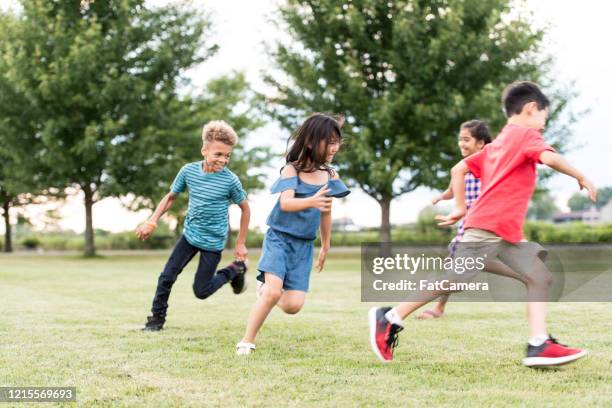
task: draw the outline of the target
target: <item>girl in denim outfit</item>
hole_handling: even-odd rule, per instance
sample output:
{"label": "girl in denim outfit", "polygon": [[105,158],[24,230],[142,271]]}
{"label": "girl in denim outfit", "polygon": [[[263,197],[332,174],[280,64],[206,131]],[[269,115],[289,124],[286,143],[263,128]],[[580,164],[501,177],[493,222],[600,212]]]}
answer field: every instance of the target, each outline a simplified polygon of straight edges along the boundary
{"label": "girl in denim outfit", "polygon": [[281,177],[272,185],[271,193],[280,193],[280,197],[266,221],[269,226],[265,236],[258,268],[260,273],[257,279],[264,283],[261,289],[261,295],[252,308],[248,318],[245,335],[236,347],[237,355],[250,354],[255,348],[255,337],[272,308],[277,304],[285,313],[295,314],[301,311],[309,285],[310,272],[313,262],[314,241],[319,228],[321,232],[321,247],[317,263],[318,272],[322,270],[330,247],[331,229],[331,213],[332,197],[343,197],[351,193],[330,165],[342,142],[341,127],[343,120],[338,120],[323,114],[317,113],[310,116],[289,139],[294,141],[286,156],[286,164],[281,171]]}

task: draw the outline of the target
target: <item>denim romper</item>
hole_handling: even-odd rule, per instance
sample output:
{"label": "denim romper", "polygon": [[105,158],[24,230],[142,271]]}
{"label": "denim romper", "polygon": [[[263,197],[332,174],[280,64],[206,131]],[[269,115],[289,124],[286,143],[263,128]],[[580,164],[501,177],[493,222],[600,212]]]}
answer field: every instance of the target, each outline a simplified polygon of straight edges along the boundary
{"label": "denim romper", "polygon": [[[321,216],[320,210],[316,208],[310,208],[296,212],[287,212],[280,209],[280,197],[267,219],[269,228],[265,234],[262,251],[258,266],[260,274],[257,279],[264,283],[264,272],[271,273],[283,280],[283,290],[293,290],[308,291],[310,274],[312,268],[314,243],[320,226]],[[274,194],[288,190],[295,190],[295,198],[304,198],[313,196],[324,185],[316,185],[305,183],[297,175],[286,178],[279,178],[273,185],[270,191]],[[330,179],[327,184],[330,191],[327,196],[339,198],[346,196],[351,192],[340,179]]]}

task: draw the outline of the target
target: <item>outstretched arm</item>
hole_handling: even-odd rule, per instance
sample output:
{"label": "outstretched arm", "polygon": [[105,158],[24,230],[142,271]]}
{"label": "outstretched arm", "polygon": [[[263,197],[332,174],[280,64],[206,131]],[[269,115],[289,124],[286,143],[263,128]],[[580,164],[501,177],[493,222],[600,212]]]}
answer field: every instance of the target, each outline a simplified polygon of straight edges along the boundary
{"label": "outstretched arm", "polygon": [[151,217],[137,228],[136,233],[137,237],[143,241],[150,237],[156,228],[158,220],[164,214],[171,208],[175,201],[178,195],[176,193],[170,192],[161,200]]}
{"label": "outstretched arm", "polygon": [[597,190],[593,184],[579,171],[572,166],[560,155],[551,151],[544,151],[539,155],[540,162],[559,172],[567,175],[576,179],[579,185],[580,189],[586,188],[590,199],[594,202],[596,201]]}
{"label": "outstretched arm", "polygon": [[246,241],[250,219],[250,207],[246,198],[239,204],[238,204],[242,212],[240,220],[240,227],[236,241],[235,249],[234,253],[236,260],[241,261],[245,261],[248,255],[248,251],[246,247]]}
{"label": "outstretched arm", "polygon": [[449,184],[448,188],[442,193],[434,198],[432,201],[432,205],[436,205],[439,201],[452,199],[454,196],[452,190],[452,184]]}

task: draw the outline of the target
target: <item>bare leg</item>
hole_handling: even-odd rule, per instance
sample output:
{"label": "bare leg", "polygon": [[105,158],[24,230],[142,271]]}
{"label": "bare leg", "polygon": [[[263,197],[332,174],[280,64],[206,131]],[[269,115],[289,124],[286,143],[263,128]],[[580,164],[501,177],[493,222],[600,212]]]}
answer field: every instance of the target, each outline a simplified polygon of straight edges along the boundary
{"label": "bare leg", "polygon": [[246,330],[242,342],[249,343],[254,343],[257,334],[271,310],[279,301],[281,297],[283,281],[276,276],[270,273],[265,273],[265,280],[266,284],[263,287],[262,296],[257,299],[250,312],[248,317]]}
{"label": "bare leg", "polygon": [[305,299],[306,293],[302,291],[296,290],[285,290],[282,294],[277,304],[278,307],[282,309],[285,313],[290,314],[295,314],[299,312],[303,306]]}
{"label": "bare leg", "polygon": [[[451,292],[449,291],[430,291],[426,292],[422,292],[418,295],[420,301],[414,302],[404,302],[395,307],[395,309],[400,318],[404,319],[418,308],[428,303],[435,298],[440,297],[440,302],[444,302],[442,305],[443,308]],[[485,271],[496,274],[513,278],[518,280],[526,284],[527,282],[526,278],[522,275],[516,272],[500,261],[487,261],[485,264]]]}
{"label": "bare leg", "polygon": [[547,334],[546,319],[546,302],[550,285],[552,284],[552,275],[543,262],[538,258],[534,264],[533,271],[527,279],[527,295],[528,299],[527,308],[527,313],[530,337]]}

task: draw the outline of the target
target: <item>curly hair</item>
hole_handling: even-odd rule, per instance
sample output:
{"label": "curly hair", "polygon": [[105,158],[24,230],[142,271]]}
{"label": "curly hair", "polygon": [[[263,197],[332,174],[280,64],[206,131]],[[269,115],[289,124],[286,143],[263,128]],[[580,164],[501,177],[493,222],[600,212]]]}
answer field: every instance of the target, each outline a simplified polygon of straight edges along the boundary
{"label": "curly hair", "polygon": [[214,120],[216,121],[211,121],[204,125],[202,133],[202,140],[204,145],[214,141],[218,141],[230,146],[236,145],[238,138],[236,133],[231,126],[224,121],[220,120]]}

